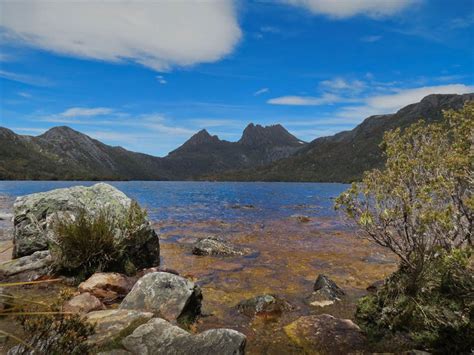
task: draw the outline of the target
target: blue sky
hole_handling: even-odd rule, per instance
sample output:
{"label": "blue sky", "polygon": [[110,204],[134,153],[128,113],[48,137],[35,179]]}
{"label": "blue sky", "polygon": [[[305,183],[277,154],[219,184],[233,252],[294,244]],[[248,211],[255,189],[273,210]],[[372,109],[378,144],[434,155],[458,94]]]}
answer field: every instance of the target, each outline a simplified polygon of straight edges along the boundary
{"label": "blue sky", "polygon": [[0,0],[0,125],[22,134],[37,135],[54,126],[67,125],[111,145],[121,145],[128,149],[163,156],[203,128],[225,140],[238,140],[244,127],[251,122],[264,125],[280,123],[301,139],[306,141],[352,128],[369,115],[392,112],[431,93],[457,93],[474,92],[474,1],[467,0],[359,0],[206,1],[88,1]]}

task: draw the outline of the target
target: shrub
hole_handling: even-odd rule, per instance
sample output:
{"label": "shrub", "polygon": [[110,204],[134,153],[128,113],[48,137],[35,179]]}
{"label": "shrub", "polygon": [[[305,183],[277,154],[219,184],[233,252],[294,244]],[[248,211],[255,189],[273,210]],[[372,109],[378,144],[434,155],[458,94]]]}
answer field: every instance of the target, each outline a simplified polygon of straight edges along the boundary
{"label": "shrub", "polygon": [[401,268],[387,279],[383,287],[376,293],[362,298],[359,302],[356,313],[356,321],[367,333],[372,341],[389,340],[396,332],[406,334],[414,347],[426,348],[439,353],[468,353],[474,346],[474,263],[472,249],[457,249],[449,253],[443,252],[433,260],[425,274],[425,281],[419,292],[412,296],[404,292],[408,280],[408,274]]}
{"label": "shrub", "polygon": [[124,272],[128,274],[136,272],[136,267],[130,259],[130,254],[140,238],[146,238],[145,233],[149,233],[142,228],[146,221],[146,213],[134,200],[125,216],[118,218],[108,210],[104,209],[93,215],[84,210],[80,210],[74,218],[57,219],[54,226],[55,241],[51,248],[56,269],[61,272],[74,275],[79,275],[80,278],[85,278],[98,271],[109,271]]}
{"label": "shrub", "polygon": [[[93,349],[86,341],[88,337],[94,333],[94,326],[86,321],[80,314],[68,314],[61,311],[62,303],[72,295],[71,290],[65,289],[60,292],[58,297],[54,299],[50,303],[33,301],[18,295],[13,296],[6,292],[4,294],[7,298],[9,307],[0,312],[0,316],[11,317],[19,323],[23,330],[23,334],[12,334],[7,331],[0,330],[1,334],[8,336],[18,343],[9,353],[14,355],[27,354],[87,354],[91,353]],[[13,284],[0,284],[4,288],[31,284],[31,282],[20,282]]]}
{"label": "shrub", "polygon": [[409,342],[417,346],[448,353],[468,351],[473,347],[474,331],[474,270],[472,266],[474,209],[474,102],[470,102],[459,112],[445,111],[445,121],[429,124],[419,121],[403,131],[397,129],[386,133],[382,145],[387,157],[385,170],[375,169],[365,174],[362,182],[354,185],[337,199],[335,208],[340,208],[360,226],[361,236],[389,249],[399,257],[400,267],[385,283],[375,295],[370,295],[360,300],[356,315],[358,322],[374,341],[393,336],[397,333],[407,335]]}

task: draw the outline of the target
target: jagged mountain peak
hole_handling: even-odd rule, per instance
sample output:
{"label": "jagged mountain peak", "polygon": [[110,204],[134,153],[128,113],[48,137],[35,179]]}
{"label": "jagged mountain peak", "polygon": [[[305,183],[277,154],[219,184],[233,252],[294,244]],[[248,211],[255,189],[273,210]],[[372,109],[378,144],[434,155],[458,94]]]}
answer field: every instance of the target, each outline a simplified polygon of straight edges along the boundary
{"label": "jagged mountain peak", "polygon": [[239,144],[247,146],[260,146],[264,145],[275,146],[300,146],[304,143],[287,131],[283,126],[279,124],[267,126],[257,125],[250,123],[244,130],[241,138],[238,142]]}
{"label": "jagged mountain peak", "polygon": [[220,142],[220,140],[218,136],[209,134],[209,133],[206,129],[202,129],[195,134],[183,144],[186,145],[199,145],[203,144]]}

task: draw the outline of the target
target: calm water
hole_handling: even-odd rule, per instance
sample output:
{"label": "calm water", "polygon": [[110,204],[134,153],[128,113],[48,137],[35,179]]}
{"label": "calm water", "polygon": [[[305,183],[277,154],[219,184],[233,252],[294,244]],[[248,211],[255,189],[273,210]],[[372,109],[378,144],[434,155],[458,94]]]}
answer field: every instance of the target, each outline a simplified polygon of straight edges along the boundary
{"label": "calm water", "polygon": [[[109,182],[148,209],[151,220],[159,221],[163,220],[186,221],[204,221],[212,219],[231,221],[282,218],[294,215],[301,215],[326,217],[334,215],[333,204],[333,199],[349,186],[342,184],[312,183],[242,183],[220,182]],[[92,185],[96,182],[44,181],[0,181],[0,195],[17,196],[77,185]]]}

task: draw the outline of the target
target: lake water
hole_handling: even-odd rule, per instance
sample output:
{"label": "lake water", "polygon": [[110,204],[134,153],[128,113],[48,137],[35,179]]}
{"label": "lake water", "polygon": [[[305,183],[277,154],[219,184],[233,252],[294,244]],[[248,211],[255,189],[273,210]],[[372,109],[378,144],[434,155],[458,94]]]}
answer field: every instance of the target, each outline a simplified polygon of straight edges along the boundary
{"label": "lake water", "polygon": [[[134,181],[132,182],[108,182],[129,196],[137,201],[148,210],[150,218],[155,221],[165,220],[186,221],[204,221],[212,219],[231,221],[242,219],[256,220],[254,219],[282,218],[297,214],[325,217],[334,216],[333,199],[346,189],[348,185],[342,184],[316,183],[244,183],[222,182],[166,182],[148,181],[144,182]],[[0,195],[7,195],[13,197],[60,188],[81,185],[91,186],[93,182],[48,181],[0,181]]]}
{"label": "lake water", "polygon": [[[333,210],[334,199],[349,186],[342,184],[298,183],[122,182],[110,182],[146,208],[160,239],[161,267],[173,269],[196,282],[202,288],[204,316],[194,325],[197,332],[222,327],[235,329],[247,334],[247,354],[301,354],[300,350],[286,336],[283,327],[303,315],[325,313],[344,318],[353,318],[356,300],[365,293],[369,284],[385,277],[395,269],[396,261],[387,256],[384,250],[356,236],[355,229]],[[252,319],[237,312],[236,306],[240,301],[262,294],[279,295],[296,307],[276,319]],[[11,207],[11,203],[16,196],[76,185],[91,185],[95,182],[22,182],[2,181],[0,185],[0,210]],[[193,243],[207,235],[217,235],[239,246],[254,250],[251,255],[222,258],[209,256],[196,256],[191,253]],[[318,274],[328,275],[347,292],[342,301],[324,308],[312,306],[307,302]],[[302,215],[310,217],[304,220],[297,217]]]}

